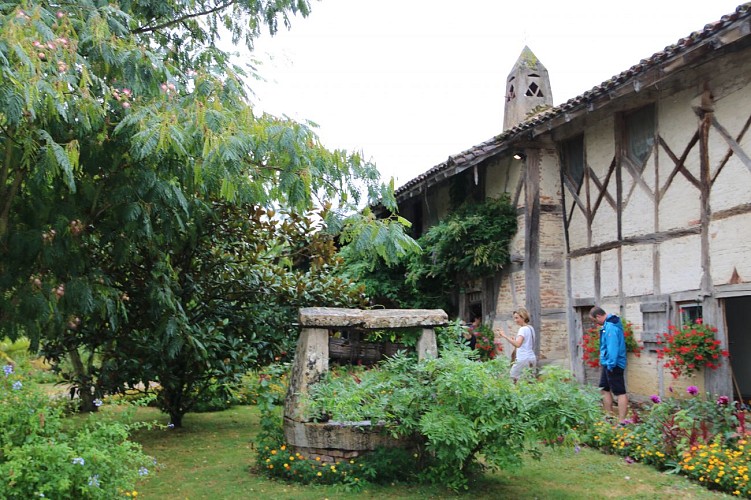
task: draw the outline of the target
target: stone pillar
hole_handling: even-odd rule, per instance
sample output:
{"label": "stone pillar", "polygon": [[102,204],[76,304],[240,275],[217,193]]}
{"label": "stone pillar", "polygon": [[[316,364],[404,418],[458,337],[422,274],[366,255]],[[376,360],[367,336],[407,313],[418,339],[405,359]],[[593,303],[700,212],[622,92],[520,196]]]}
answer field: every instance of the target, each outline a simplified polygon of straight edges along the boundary
{"label": "stone pillar", "polygon": [[435,332],[433,328],[423,328],[422,333],[417,343],[416,348],[418,356],[418,360],[421,361],[428,358],[437,358],[438,354]]}
{"label": "stone pillar", "polygon": [[284,412],[285,417],[297,421],[305,421],[305,413],[302,403],[303,396],[307,394],[309,386],[315,383],[328,371],[329,355],[329,334],[327,329],[321,328],[303,328],[298,339],[295,355],[295,361],[290,379],[288,393],[285,399]]}

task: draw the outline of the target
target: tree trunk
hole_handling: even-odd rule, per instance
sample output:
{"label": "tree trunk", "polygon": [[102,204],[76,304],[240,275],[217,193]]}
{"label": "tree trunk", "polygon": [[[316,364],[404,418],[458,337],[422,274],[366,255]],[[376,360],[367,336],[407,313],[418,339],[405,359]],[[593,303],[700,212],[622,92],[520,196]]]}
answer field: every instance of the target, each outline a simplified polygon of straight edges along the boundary
{"label": "tree trunk", "polygon": [[73,349],[68,352],[73,368],[74,374],[73,380],[81,402],[80,412],[94,412],[98,411],[98,407],[94,404],[95,396],[94,385],[84,366],[79,353],[77,349]]}

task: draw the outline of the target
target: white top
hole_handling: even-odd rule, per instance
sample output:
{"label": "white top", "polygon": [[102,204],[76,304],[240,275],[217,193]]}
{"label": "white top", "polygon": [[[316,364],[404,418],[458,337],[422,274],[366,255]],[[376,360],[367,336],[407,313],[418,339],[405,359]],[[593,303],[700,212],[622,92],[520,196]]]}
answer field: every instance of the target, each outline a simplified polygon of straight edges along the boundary
{"label": "white top", "polygon": [[526,325],[520,328],[516,336],[522,336],[523,340],[521,346],[517,348],[517,353],[516,357],[517,361],[526,360],[535,360],[536,358],[534,351],[534,339],[535,333],[533,327]]}

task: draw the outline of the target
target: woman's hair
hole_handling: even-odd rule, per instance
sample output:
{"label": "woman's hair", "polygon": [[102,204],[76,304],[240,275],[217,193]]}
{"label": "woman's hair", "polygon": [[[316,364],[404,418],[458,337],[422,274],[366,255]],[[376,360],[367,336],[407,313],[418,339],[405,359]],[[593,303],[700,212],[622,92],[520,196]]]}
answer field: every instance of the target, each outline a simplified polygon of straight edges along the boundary
{"label": "woman's hair", "polygon": [[527,310],[523,307],[518,307],[514,312],[514,313],[519,315],[524,321],[525,323],[529,323],[530,321],[530,316]]}

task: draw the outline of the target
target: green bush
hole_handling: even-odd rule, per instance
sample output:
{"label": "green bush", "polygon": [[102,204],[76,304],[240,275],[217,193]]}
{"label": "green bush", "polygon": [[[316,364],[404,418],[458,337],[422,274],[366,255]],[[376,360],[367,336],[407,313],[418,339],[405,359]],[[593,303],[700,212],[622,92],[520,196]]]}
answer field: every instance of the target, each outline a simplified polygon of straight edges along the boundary
{"label": "green bush", "polygon": [[[504,358],[478,363],[476,354],[454,342],[446,341],[439,358],[418,362],[412,357],[400,353],[371,369],[351,374],[334,370],[312,387],[307,405],[310,415],[320,420],[360,421],[365,420],[381,422],[392,436],[409,438],[420,444],[412,453],[418,480],[443,485],[455,490],[467,488],[468,476],[481,467],[509,468],[518,466],[525,451],[537,452],[540,443],[559,444],[582,428],[588,428],[601,414],[596,391],[573,383],[569,373],[551,368],[544,371],[540,379],[524,379],[515,385],[508,375],[508,361]],[[268,455],[271,450],[279,450],[281,441],[271,442],[269,448],[260,448],[260,466],[274,466],[274,458]],[[281,428],[281,419],[269,411],[268,426]],[[383,470],[372,467],[376,472],[369,480],[377,481]],[[370,458],[364,457],[360,463],[367,464]]]}
{"label": "green bush", "polygon": [[122,422],[89,421],[80,426],[64,426],[63,410],[50,402],[48,397],[36,388],[34,384],[16,373],[11,365],[6,365],[0,375],[0,478],[0,498],[25,499],[38,497],[110,499],[131,496],[137,480],[148,473],[155,461],[142,452],[139,445],[127,440],[132,427]]}

